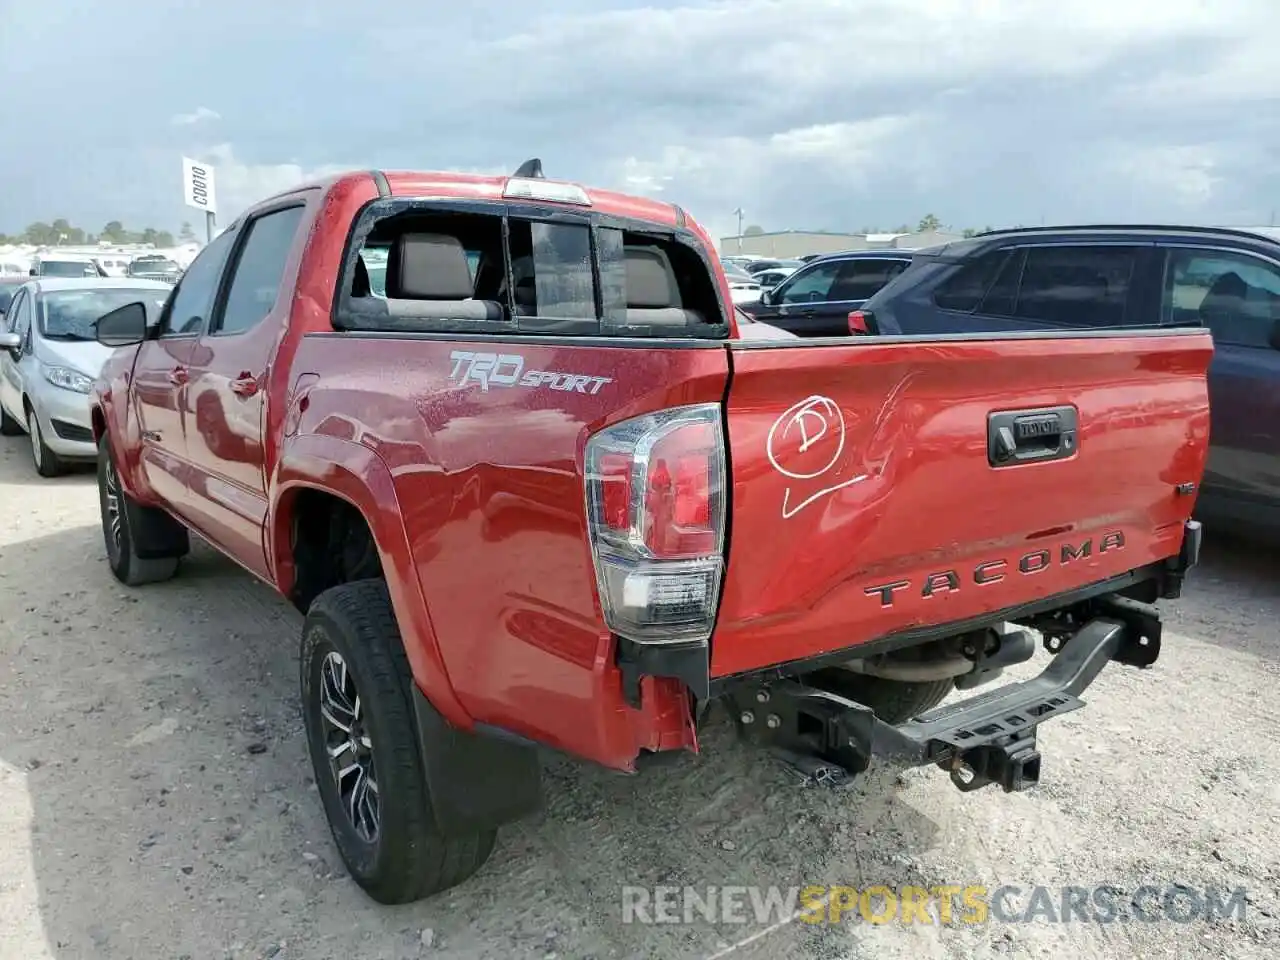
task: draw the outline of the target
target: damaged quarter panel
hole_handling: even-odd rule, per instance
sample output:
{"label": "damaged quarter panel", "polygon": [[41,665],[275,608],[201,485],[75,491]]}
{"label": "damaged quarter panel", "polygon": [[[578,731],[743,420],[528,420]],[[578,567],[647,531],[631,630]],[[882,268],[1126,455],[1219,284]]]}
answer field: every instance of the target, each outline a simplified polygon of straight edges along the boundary
{"label": "damaged quarter panel", "polygon": [[588,434],[617,421],[673,405],[721,401],[726,387],[728,358],[722,342],[653,349],[652,340],[637,349],[594,341],[343,334],[305,337],[295,369],[342,370],[311,385],[300,431],[336,435],[368,446],[388,465],[428,614],[453,691],[471,718],[616,767],[629,768],[639,748],[692,746],[685,699],[674,682],[648,679],[644,710],[626,708],[608,631],[596,603],[595,577],[585,519],[582,455]]}

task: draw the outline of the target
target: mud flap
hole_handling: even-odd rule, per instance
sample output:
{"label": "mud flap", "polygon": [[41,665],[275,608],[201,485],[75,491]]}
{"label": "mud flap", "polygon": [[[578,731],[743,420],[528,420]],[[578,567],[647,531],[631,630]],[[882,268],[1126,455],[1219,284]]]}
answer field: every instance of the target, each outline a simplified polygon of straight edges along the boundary
{"label": "mud flap", "polygon": [[538,752],[533,745],[492,735],[459,730],[444,719],[415,685],[413,689],[413,700],[421,754],[434,819],[441,834],[460,835],[490,830],[535,812],[542,807],[541,768]]}

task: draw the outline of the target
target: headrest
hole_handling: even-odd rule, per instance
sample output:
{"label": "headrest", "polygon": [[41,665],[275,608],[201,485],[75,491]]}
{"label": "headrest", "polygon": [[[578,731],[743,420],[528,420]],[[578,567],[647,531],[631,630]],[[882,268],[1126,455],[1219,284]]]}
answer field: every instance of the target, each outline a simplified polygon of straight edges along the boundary
{"label": "headrest", "polygon": [[456,237],[438,234],[406,234],[397,238],[390,249],[386,277],[387,297],[396,299],[465,300],[473,296],[473,283],[464,247]]}
{"label": "headrest", "polygon": [[628,308],[655,309],[682,306],[677,282],[669,261],[664,252],[659,249],[650,247],[628,247],[625,252],[626,274],[626,303]]}
{"label": "headrest", "polygon": [[1245,298],[1248,294],[1248,285],[1234,270],[1219,276],[1214,282],[1207,292],[1204,299],[1215,298]]}

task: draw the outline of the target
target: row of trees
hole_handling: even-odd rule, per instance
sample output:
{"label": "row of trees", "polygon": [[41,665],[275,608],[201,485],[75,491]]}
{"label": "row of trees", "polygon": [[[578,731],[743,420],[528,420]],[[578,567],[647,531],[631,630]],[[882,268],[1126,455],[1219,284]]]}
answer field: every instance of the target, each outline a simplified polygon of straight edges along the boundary
{"label": "row of trees", "polygon": [[110,221],[96,234],[70,224],[66,219],[58,218],[51,223],[39,222],[32,223],[22,233],[10,236],[0,233],[0,244],[67,245],[91,244],[106,241],[114,244],[135,243],[150,243],[158,247],[172,247],[177,242],[185,243],[197,239],[190,223],[183,223],[176,242],[172,232],[148,227],[141,230],[129,230],[119,221]]}

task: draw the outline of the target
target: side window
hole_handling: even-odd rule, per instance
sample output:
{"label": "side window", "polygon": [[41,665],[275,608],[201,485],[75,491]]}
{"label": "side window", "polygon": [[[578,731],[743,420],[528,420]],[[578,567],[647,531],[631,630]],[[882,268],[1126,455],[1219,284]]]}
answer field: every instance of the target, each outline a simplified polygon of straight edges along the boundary
{"label": "side window", "polygon": [[237,231],[227,230],[206,246],[191,263],[169,300],[167,313],[162,326],[160,336],[198,335],[212,309],[222,272]]}
{"label": "side window", "polygon": [[1028,248],[1017,299],[1016,313],[1018,317],[1063,327],[1098,326],[1124,326],[1129,287],[1136,261],[1135,248],[1112,246],[1053,246]]}
{"label": "side window", "polygon": [[780,286],[775,302],[781,305],[822,302],[829,300],[832,287],[842,265],[839,261],[821,264],[795,274]]}
{"label": "side window", "polygon": [[1263,260],[1241,253],[1188,249],[1175,249],[1169,252],[1162,316],[1166,322],[1176,325],[1203,324],[1209,327],[1217,343],[1269,349],[1271,328],[1280,317],[1280,270]]}
{"label": "side window", "polygon": [[26,300],[25,291],[19,290],[13,297],[5,317],[4,323],[8,330],[21,335],[25,332],[21,325],[21,320],[24,312],[23,307]]}
{"label": "side window", "polygon": [[969,313],[975,311],[994,282],[1002,267],[1014,254],[1008,250],[996,250],[980,256],[963,266],[944,281],[934,294],[934,302],[940,309]]}
{"label": "side window", "polygon": [[17,299],[15,327],[14,332],[26,337],[30,330],[32,322],[33,312],[31,308],[32,300],[31,294],[24,289]]}
{"label": "side window", "polygon": [[843,261],[827,297],[833,301],[869,300],[892,279],[904,270],[910,261],[885,258],[865,258]]}
{"label": "side window", "polygon": [[305,210],[304,206],[294,206],[269,213],[251,220],[243,229],[249,231],[237,259],[224,306],[217,324],[217,333],[230,334],[245,332],[260,323],[274,309],[291,249]]}
{"label": "side window", "polygon": [[1025,260],[1025,250],[1016,247],[1004,261],[977,309],[977,313],[989,316],[1014,317]]}

